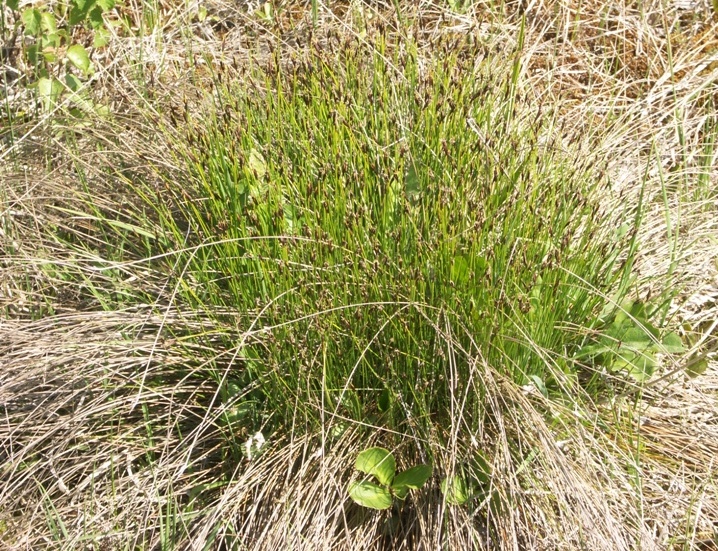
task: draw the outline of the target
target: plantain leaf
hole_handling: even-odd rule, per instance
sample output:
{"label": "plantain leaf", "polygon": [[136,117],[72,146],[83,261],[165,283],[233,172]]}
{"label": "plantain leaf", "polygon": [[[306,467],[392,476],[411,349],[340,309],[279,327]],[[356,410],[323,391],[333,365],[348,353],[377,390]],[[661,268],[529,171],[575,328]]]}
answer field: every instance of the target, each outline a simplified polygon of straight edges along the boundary
{"label": "plantain leaf", "polygon": [[705,356],[699,359],[689,359],[688,363],[685,370],[687,375],[692,378],[698,377],[703,374],[707,370],[708,366],[708,358]]}
{"label": "plantain leaf", "polygon": [[348,489],[349,496],[353,501],[362,506],[373,509],[380,510],[388,509],[392,504],[392,497],[388,490],[375,484],[368,482],[356,482],[351,484]]}
{"label": "plantain leaf", "polygon": [[396,475],[392,485],[392,490],[399,499],[404,499],[410,490],[417,490],[421,488],[431,476],[433,468],[429,465],[418,465]]}
{"label": "plantain leaf", "polygon": [[681,340],[680,336],[673,332],[671,332],[664,336],[662,340],[663,349],[669,353],[681,353],[685,351],[682,340]]}
{"label": "plantain leaf", "polygon": [[37,85],[38,93],[45,111],[49,111],[54,108],[64,88],[61,82],[55,78],[42,77],[38,81]]}
{"label": "plantain leaf", "polygon": [[370,475],[375,476],[380,483],[385,486],[390,486],[394,478],[396,470],[396,465],[394,457],[388,450],[380,447],[373,447],[365,450],[360,453],[356,459],[355,468],[360,471]]}
{"label": "plantain leaf", "polygon": [[[490,482],[492,470],[490,465],[484,455],[477,451],[473,459],[473,466],[472,473],[476,479],[477,482],[482,486],[488,486]],[[543,387],[543,381],[539,380],[541,387],[536,381],[537,377],[531,376],[537,387],[542,393],[546,393],[545,385]]]}
{"label": "plantain leaf", "polygon": [[623,353],[621,357],[616,359],[610,367],[613,372],[627,372],[630,377],[639,382],[647,381],[653,375],[655,367],[655,359],[652,354],[642,353],[635,354],[633,353]]}
{"label": "plantain leaf", "polygon": [[455,475],[444,479],[441,484],[441,490],[449,504],[456,505],[463,505],[471,498],[471,491],[469,485],[463,476]]}

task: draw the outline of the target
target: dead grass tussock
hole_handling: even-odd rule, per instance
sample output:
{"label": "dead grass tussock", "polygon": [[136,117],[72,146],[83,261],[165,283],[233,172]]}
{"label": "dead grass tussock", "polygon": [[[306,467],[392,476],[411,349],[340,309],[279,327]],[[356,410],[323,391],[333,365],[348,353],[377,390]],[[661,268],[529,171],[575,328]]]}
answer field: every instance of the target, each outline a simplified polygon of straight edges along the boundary
{"label": "dead grass tussock", "polygon": [[[480,434],[466,435],[459,409],[455,425],[446,429],[452,446],[443,450],[438,441],[421,442],[407,436],[395,454],[408,466],[425,459],[426,449],[435,451],[437,477],[455,472],[469,440],[493,459],[493,488],[509,506],[493,512],[487,502],[474,509],[447,506],[436,486],[411,498],[399,518],[368,513],[349,503],[346,491],[356,453],[368,444],[363,432],[349,426],[337,439],[330,436],[331,422],[325,433],[299,439],[278,435],[259,458],[234,465],[227,478],[226,467],[217,458],[220,428],[202,405],[216,390],[197,374],[206,366],[187,371],[192,351],[156,338],[159,327],[187,325],[187,316],[176,313],[162,317],[146,312],[110,312],[59,316],[32,323],[19,321],[2,326],[4,364],[0,392],[5,422],[0,432],[3,460],[0,518],[14,547],[37,548],[52,531],[52,522],[61,523],[68,535],[57,543],[63,548],[76,548],[82,541],[115,548],[132,543],[149,548],[156,544],[172,507],[189,501],[200,484],[226,480],[217,487],[203,490],[214,495],[213,506],[186,515],[179,542],[183,547],[206,541],[242,542],[247,549],[277,549],[289,547],[432,549],[437,547],[491,549],[508,547],[574,549],[586,544],[599,549],[630,549],[636,540],[651,548],[655,545],[631,502],[641,497],[628,495],[630,474],[625,471],[625,453],[611,444],[611,437],[568,411],[555,411],[561,429],[571,437],[557,446],[557,428],[546,425],[546,408],[557,407],[502,380],[477,358],[475,378],[488,386],[492,420]],[[467,387],[457,386],[457,403],[462,393],[479,391],[469,382]],[[516,448],[524,450],[525,464],[516,464]],[[209,331],[198,322],[186,330]],[[382,444],[381,430],[377,427],[376,444]]]}

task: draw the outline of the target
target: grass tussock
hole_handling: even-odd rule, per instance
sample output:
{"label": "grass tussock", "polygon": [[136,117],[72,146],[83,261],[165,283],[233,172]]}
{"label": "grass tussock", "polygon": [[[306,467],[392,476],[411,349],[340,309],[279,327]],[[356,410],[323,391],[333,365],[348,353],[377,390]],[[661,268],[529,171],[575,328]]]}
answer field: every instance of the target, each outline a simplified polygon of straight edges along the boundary
{"label": "grass tussock", "polygon": [[[181,549],[335,548],[340,549],[698,549],[715,543],[714,418],[714,299],[715,115],[713,69],[699,57],[710,53],[709,19],[659,8],[538,6],[428,5],[416,11],[352,2],[329,7],[288,4],[257,13],[211,4],[209,19],[180,9],[127,12],[136,36],[116,36],[97,80],[99,102],[115,93],[114,113],[98,112],[81,125],[61,108],[30,128],[18,122],[5,151],[2,226],[3,265],[0,391],[0,541],[12,548]],[[390,449],[401,469],[430,463],[434,472],[427,484],[384,512],[361,508],[347,494],[357,454],[372,445]],[[451,503],[440,487],[457,476],[476,493],[463,504]],[[167,39],[161,47],[139,39],[145,24]],[[187,57],[174,32],[203,53]],[[685,378],[685,368],[705,370],[700,379]],[[266,443],[258,451],[250,446],[258,433]]]}

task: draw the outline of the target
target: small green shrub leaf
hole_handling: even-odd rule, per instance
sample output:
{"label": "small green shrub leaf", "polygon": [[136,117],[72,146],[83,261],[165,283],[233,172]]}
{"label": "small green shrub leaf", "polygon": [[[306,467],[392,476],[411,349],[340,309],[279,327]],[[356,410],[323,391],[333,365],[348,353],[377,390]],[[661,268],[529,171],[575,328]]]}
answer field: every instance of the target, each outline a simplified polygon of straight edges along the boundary
{"label": "small green shrub leaf", "polygon": [[95,5],[95,0],[73,0],[69,16],[69,21],[70,25],[77,25],[83,22],[87,18],[88,14],[93,8]]}
{"label": "small green shrub leaf", "polygon": [[11,10],[16,11],[18,10],[19,4],[19,0],[7,0],[7,5]]}
{"label": "small green shrub leaf", "polygon": [[91,72],[92,66],[86,49],[80,44],[74,44],[67,49],[67,58],[72,64],[84,73],[87,74]]}
{"label": "small green shrub leaf", "polygon": [[471,492],[469,486],[464,477],[455,474],[454,476],[445,478],[441,484],[441,490],[449,504],[456,505],[463,505],[471,498]]}
{"label": "small green shrub leaf", "polygon": [[96,30],[93,40],[93,48],[101,48],[105,46],[109,43],[110,37],[110,32],[106,28],[102,27]]}
{"label": "small green shrub leaf", "polygon": [[379,447],[373,447],[365,450],[360,453],[356,459],[355,468],[362,472],[376,477],[380,484],[387,486],[391,485],[395,475],[396,469],[395,457],[386,449]]}
{"label": "small green shrub leaf", "polygon": [[622,334],[620,341],[621,346],[629,349],[639,351],[647,349],[653,342],[649,334],[642,329],[637,327],[631,327]]}
{"label": "small green shrub leaf", "polygon": [[392,497],[388,490],[375,484],[368,482],[356,482],[351,484],[348,489],[349,496],[353,501],[362,506],[373,509],[380,510],[388,509],[392,504]]}
{"label": "small green shrub leaf", "polygon": [[64,88],[62,83],[55,78],[42,77],[38,80],[37,87],[40,98],[44,109],[47,111],[51,110],[55,105]]}
{"label": "small green shrub leaf", "polygon": [[82,10],[89,9],[94,2],[94,0],[72,0],[72,3],[77,9]]}
{"label": "small green shrub leaf", "polygon": [[42,14],[37,8],[28,8],[23,11],[21,18],[25,28],[25,34],[35,36],[41,31]]}
{"label": "small green shrub leaf", "polygon": [[57,26],[55,16],[50,12],[43,11],[41,14],[41,28],[48,36],[57,32]]}
{"label": "small green shrub leaf", "polygon": [[432,466],[423,464],[416,466],[396,475],[392,485],[392,489],[397,497],[401,499],[405,498],[409,490],[417,490],[421,488],[432,475]]}
{"label": "small green shrub leaf", "polygon": [[615,360],[610,367],[611,371],[616,372],[625,372],[636,381],[641,382],[648,380],[653,375],[655,368],[655,359],[652,354],[642,353],[632,354],[634,353],[625,353]]}
{"label": "small green shrub leaf", "polygon": [[535,387],[544,397],[548,397],[548,391],[543,380],[539,376],[535,375],[529,375],[528,378]]}
{"label": "small green shrub leaf", "polygon": [[591,344],[583,347],[576,353],[575,357],[576,359],[587,358],[591,358],[614,351],[616,348],[602,344]]}
{"label": "small green shrub leaf", "polygon": [[103,9],[101,10],[107,11],[113,9],[115,6],[115,0],[97,0],[97,4]]}
{"label": "small green shrub leaf", "polygon": [[45,36],[44,39],[44,46],[48,46],[56,48],[60,45],[60,33],[53,33]]}
{"label": "small green shrub leaf", "polygon": [[101,28],[104,24],[103,15],[103,9],[98,5],[97,5],[91,9],[88,14],[88,19],[93,29],[97,29]]}
{"label": "small green shrub leaf", "polygon": [[415,162],[410,161],[405,178],[405,193],[408,200],[412,203],[416,203],[421,197],[421,186],[416,167]]}
{"label": "small green shrub leaf", "polygon": [[68,73],[65,77],[65,82],[68,88],[73,92],[78,92],[82,87],[82,83],[76,76]]}

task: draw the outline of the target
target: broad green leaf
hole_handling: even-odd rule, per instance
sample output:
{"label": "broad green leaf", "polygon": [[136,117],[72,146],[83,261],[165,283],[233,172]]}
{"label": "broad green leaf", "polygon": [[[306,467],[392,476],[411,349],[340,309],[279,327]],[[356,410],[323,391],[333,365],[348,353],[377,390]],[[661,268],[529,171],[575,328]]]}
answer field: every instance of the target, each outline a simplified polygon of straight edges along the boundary
{"label": "broad green leaf", "polygon": [[394,478],[396,470],[396,465],[394,457],[388,450],[380,447],[373,447],[365,450],[360,453],[356,459],[355,468],[360,471],[370,475],[375,476],[380,483],[385,486],[389,486]]}
{"label": "broad green leaf", "polygon": [[266,174],[267,168],[266,162],[264,158],[261,153],[256,149],[251,149],[249,156],[248,165],[251,170],[257,178],[262,178]]}
{"label": "broad green leaf", "polygon": [[375,484],[368,482],[356,482],[351,484],[348,489],[349,496],[353,501],[362,506],[373,509],[380,510],[388,509],[392,504],[392,496],[388,490]]}
{"label": "broad green leaf", "polygon": [[681,353],[685,351],[682,340],[681,340],[680,336],[673,332],[671,332],[664,336],[662,340],[662,349],[669,353]]}
{"label": "broad green leaf", "polygon": [[227,401],[239,395],[244,391],[244,387],[242,385],[239,381],[231,379],[227,381],[226,386],[225,392],[226,394],[223,401]]}
{"label": "broad green leaf", "polygon": [[51,50],[43,51],[42,55],[44,60],[49,63],[53,63],[57,61],[57,56],[55,53],[54,49],[49,49]]}
{"label": "broad green leaf", "polygon": [[41,28],[48,36],[57,32],[57,26],[55,16],[51,12],[43,11],[41,14]]}
{"label": "broad green leaf", "polygon": [[655,367],[655,358],[650,354],[643,353],[639,354],[625,353],[616,359],[610,367],[611,371],[616,372],[625,372],[636,381],[641,382],[648,380],[653,374]]}
{"label": "broad green leaf", "polygon": [[468,279],[469,273],[469,268],[468,263],[465,257],[461,255],[458,255],[454,257],[451,270],[451,280],[456,284],[461,284],[465,283]]}
{"label": "broad green leaf", "polygon": [[630,309],[628,309],[630,316],[642,322],[648,318],[647,311],[645,302],[637,301],[631,305]]}
{"label": "broad green leaf", "polygon": [[106,11],[110,10],[114,8],[116,3],[115,0],[97,0],[97,4],[102,8],[102,10]]}
{"label": "broad green leaf", "polygon": [[95,0],[74,0],[69,15],[69,21],[70,25],[77,25],[83,22],[95,5]]}
{"label": "broad green leaf", "polygon": [[65,77],[65,82],[68,88],[73,92],[78,92],[82,87],[82,82],[74,75],[68,73]]}
{"label": "broad green leaf", "polygon": [[705,373],[708,367],[708,358],[705,356],[699,359],[689,359],[688,363],[685,370],[687,375],[692,378],[697,377]]}
{"label": "broad green leaf", "polygon": [[405,178],[405,193],[408,200],[412,203],[416,203],[421,197],[421,187],[415,162],[410,161]]}
{"label": "broad green leaf", "polygon": [[471,498],[471,492],[469,486],[463,476],[455,475],[449,478],[445,478],[442,482],[440,488],[446,499],[447,503],[454,505],[463,505]]}
{"label": "broad green leaf", "polygon": [[404,499],[410,489],[417,490],[421,488],[431,476],[433,468],[429,465],[418,465],[396,475],[392,484],[392,489],[398,498]]}
{"label": "broad green leaf", "polygon": [[64,88],[61,82],[54,78],[43,77],[39,79],[37,84],[39,96],[43,106],[46,111],[50,111],[55,105]]}
{"label": "broad green leaf", "polygon": [[632,327],[625,331],[620,340],[621,347],[636,351],[643,351],[653,344],[653,341],[650,335],[642,329],[637,327]]}
{"label": "broad green leaf", "polygon": [[56,33],[49,34],[44,37],[44,45],[56,48],[60,45],[60,33],[54,32]]}
{"label": "broad green leaf", "polygon": [[284,222],[286,226],[286,232],[291,235],[295,235],[301,227],[301,221],[294,205],[286,202],[282,206]]}
{"label": "broad green leaf", "polygon": [[99,27],[95,32],[93,40],[93,48],[101,48],[105,46],[109,43],[110,37],[110,33],[105,27]]}
{"label": "broad green leaf", "polygon": [[41,58],[39,54],[40,50],[37,44],[34,44],[27,47],[26,52],[28,59],[33,66],[37,66]]}
{"label": "broad green leaf", "polygon": [[245,402],[241,402],[223,412],[223,416],[222,418],[227,427],[233,430],[240,428],[242,422],[246,420],[255,410],[255,402],[247,401]]}
{"label": "broad green leaf", "polygon": [[574,357],[577,359],[584,358],[590,358],[595,357],[602,354],[615,351],[615,347],[602,344],[590,344],[592,345],[587,345],[578,350]]}
{"label": "broad green leaf", "polygon": [[625,322],[630,321],[628,317],[630,312],[633,307],[633,301],[628,300],[623,302],[616,312],[613,324],[614,326],[619,327]]}
{"label": "broad green leaf", "polygon": [[349,427],[349,424],[345,422],[338,422],[332,426],[329,432],[329,436],[331,440],[336,440],[342,437]]}
{"label": "broad green leaf", "polygon": [[99,5],[95,5],[88,13],[88,19],[90,23],[92,28],[96,30],[104,26],[103,9]]}
{"label": "broad green leaf", "polygon": [[[473,465],[473,471],[472,473],[481,486],[486,486],[490,484],[492,470],[490,465],[484,455],[477,451],[472,461]],[[535,383],[537,378],[541,383],[543,390],[543,392],[536,382],[538,388],[543,393],[547,392],[544,385],[543,387],[543,382],[535,376],[530,376],[530,378],[534,380]]]}
{"label": "broad green leaf", "polygon": [[536,388],[544,397],[548,397],[548,392],[545,385],[544,381],[539,376],[535,375],[529,375],[528,379],[529,378]]}
{"label": "broad green leaf", "polygon": [[476,256],[472,258],[474,273],[476,277],[482,277],[486,274],[489,269],[488,261],[484,257],[480,256]]}
{"label": "broad green leaf", "polygon": [[35,8],[26,8],[23,12],[21,17],[22,21],[25,26],[25,34],[35,36],[40,32],[41,28],[42,16],[40,11]]}
{"label": "broad green leaf", "polygon": [[66,53],[67,57],[72,64],[86,74],[90,73],[92,69],[92,65],[86,50],[81,44],[74,44],[68,48]]}

